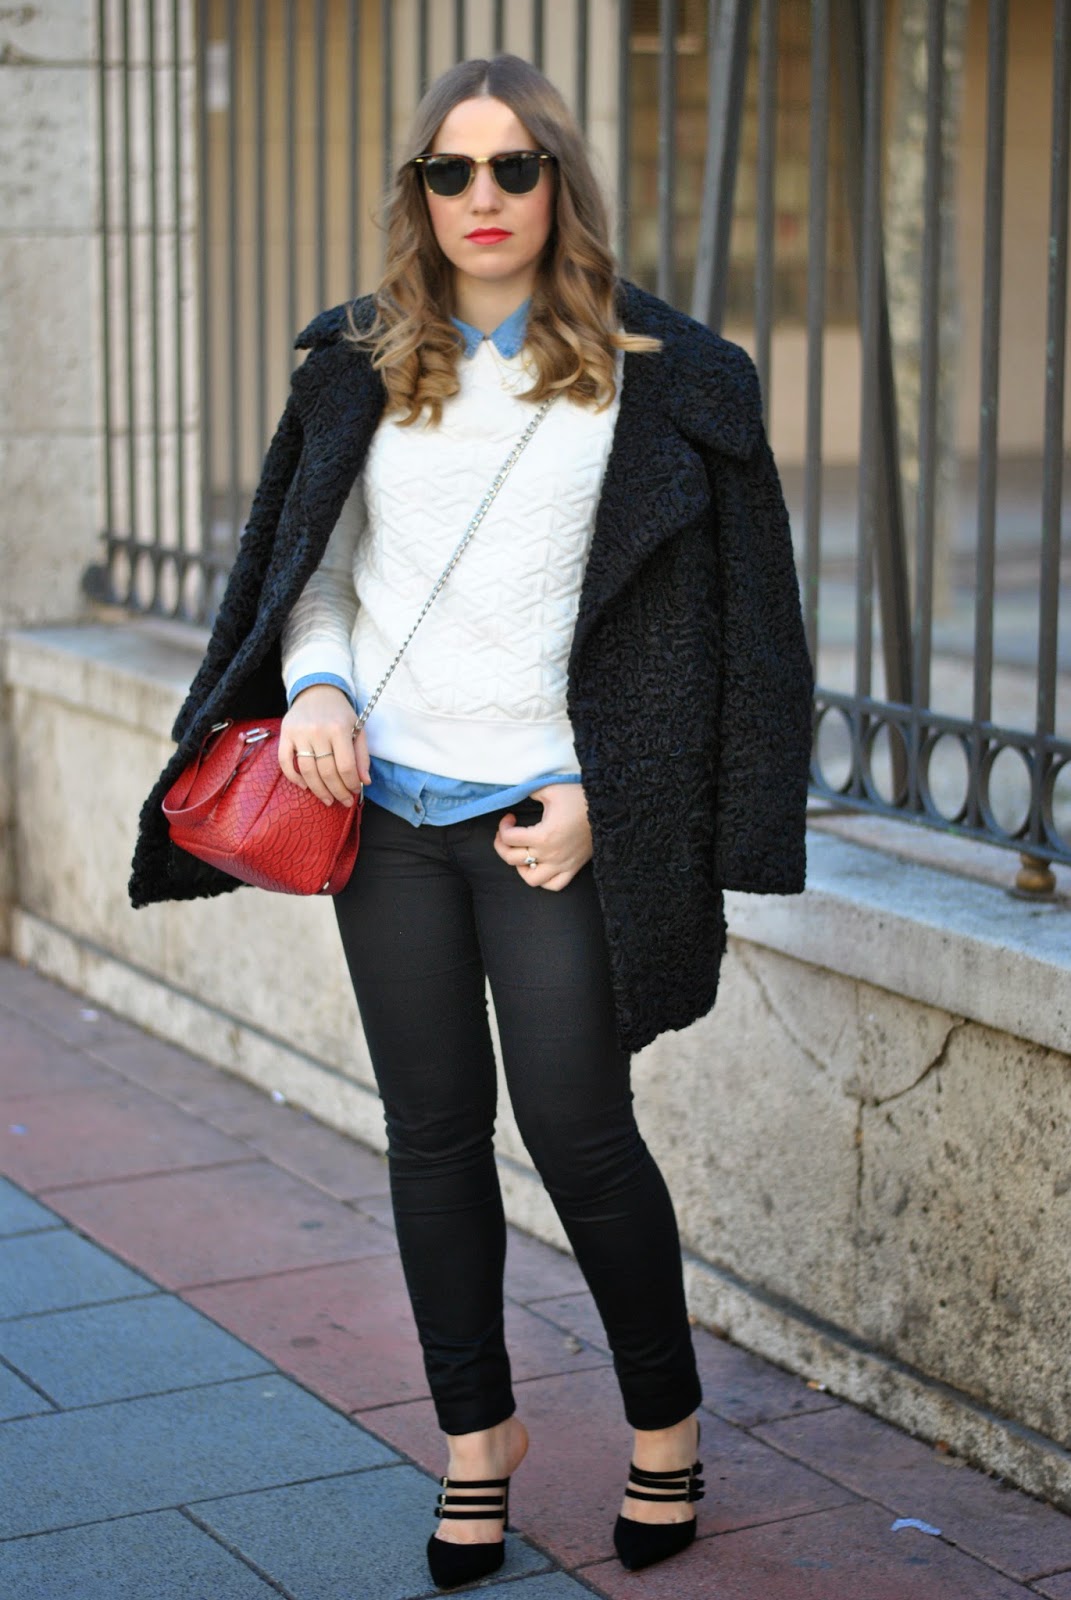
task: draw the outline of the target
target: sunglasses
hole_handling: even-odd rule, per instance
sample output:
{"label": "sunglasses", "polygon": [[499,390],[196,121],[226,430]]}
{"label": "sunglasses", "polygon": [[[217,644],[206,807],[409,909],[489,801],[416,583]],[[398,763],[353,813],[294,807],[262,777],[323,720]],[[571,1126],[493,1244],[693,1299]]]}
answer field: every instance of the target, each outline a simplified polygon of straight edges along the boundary
{"label": "sunglasses", "polygon": [[530,193],[536,188],[544,164],[556,161],[556,157],[546,151],[513,151],[480,158],[457,154],[424,154],[413,158],[410,164],[422,171],[427,190],[440,197],[458,197],[465,193],[473,182],[478,165],[488,165],[498,187],[506,194],[515,196]]}

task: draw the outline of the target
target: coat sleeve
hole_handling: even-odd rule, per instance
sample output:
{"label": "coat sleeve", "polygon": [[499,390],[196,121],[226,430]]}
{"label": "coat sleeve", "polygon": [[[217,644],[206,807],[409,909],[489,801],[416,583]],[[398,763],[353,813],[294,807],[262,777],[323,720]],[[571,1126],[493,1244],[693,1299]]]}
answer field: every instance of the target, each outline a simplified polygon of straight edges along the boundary
{"label": "coat sleeve", "polygon": [[357,612],[355,559],[366,525],[363,473],[350,491],[330,535],[318,567],[312,573],[284,623],[280,641],[281,667],[289,704],[293,700],[295,685],[320,680],[343,687],[356,708],[357,695],[351,639]]}
{"label": "coat sleeve", "polygon": [[747,458],[721,459],[713,476],[717,526],[721,700],[718,713],[718,751],[715,826],[715,871],[719,888],[759,893],[798,893],[805,881],[805,823],[813,718],[813,674],[804,634],[788,517],[773,455],[761,425],[753,448]]}
{"label": "coat sleeve", "polygon": [[172,729],[172,738],[180,742],[198,710],[217,683],[255,622],[265,574],[269,565],[280,515],[301,454],[303,433],[294,386],[267,452],[253,503],[213,626],[207,650]]}

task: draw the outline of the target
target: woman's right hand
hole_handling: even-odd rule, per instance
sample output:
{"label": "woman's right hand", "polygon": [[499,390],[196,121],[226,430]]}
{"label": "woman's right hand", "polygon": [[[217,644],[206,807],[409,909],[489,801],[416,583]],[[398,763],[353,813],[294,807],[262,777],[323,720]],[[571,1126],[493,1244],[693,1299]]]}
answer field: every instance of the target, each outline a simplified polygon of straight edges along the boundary
{"label": "woman's right hand", "polygon": [[279,764],[284,776],[298,788],[307,788],[328,806],[336,800],[350,806],[361,785],[372,782],[365,733],[353,733],[355,719],[353,708],[347,696],[334,685],[320,684],[310,686],[299,694],[282,720],[279,743]]}

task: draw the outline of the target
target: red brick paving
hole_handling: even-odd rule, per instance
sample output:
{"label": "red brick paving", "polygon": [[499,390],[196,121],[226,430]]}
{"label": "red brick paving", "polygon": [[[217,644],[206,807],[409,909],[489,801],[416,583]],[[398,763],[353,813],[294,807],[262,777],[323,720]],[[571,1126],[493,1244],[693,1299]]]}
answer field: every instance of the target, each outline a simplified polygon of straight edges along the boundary
{"label": "red brick paving", "polygon": [[259,1159],[138,1179],[44,1192],[49,1204],[77,1227],[168,1288],[176,1289],[386,1253],[394,1248],[390,1235],[368,1220],[269,1163]]}
{"label": "red brick paving", "polygon": [[[33,1190],[255,1158],[255,1152],[202,1121],[191,1117],[148,1091],[121,1081],[115,1086],[21,1095],[0,1100],[0,1160],[11,1179]],[[10,1133],[12,1123],[25,1131],[18,1135]]]}
{"label": "red brick paving", "polygon": [[36,1030],[41,1030],[80,1049],[88,1048],[91,1043],[107,1039],[147,1039],[147,1035],[130,1023],[97,1006],[95,1002],[46,979],[31,969],[5,959],[0,984],[0,1002],[3,1008],[5,1030],[11,1013],[25,1020]]}
{"label": "red brick paving", "polygon": [[555,1325],[595,1346],[608,1349],[604,1327],[590,1292],[585,1288],[572,1294],[546,1298],[532,1299],[527,1302],[531,1310]]}
{"label": "red brick paving", "polygon": [[[265,1276],[188,1292],[184,1298],[334,1404],[351,1412],[428,1397],[421,1355],[413,1324],[399,1258],[393,1254],[302,1271],[300,1286],[293,1275]],[[581,1344],[520,1306],[509,1304],[506,1315],[507,1337],[515,1376],[519,1379],[606,1365],[606,1353]]]}
{"label": "red brick paving", "polygon": [[702,1416],[701,1455],[705,1465],[706,1498],[701,1504],[700,1532],[722,1533],[737,1528],[801,1515],[843,1504],[855,1498],[850,1492],[816,1472],[789,1461],[747,1433],[712,1416]]}
{"label": "red brick paving", "polygon": [[870,1503],[856,1504],[729,1533],[719,1538],[699,1539],[682,1557],[638,1575],[627,1574],[616,1561],[583,1568],[579,1574],[615,1600],[680,1600],[700,1596],[715,1600],[1025,1600],[1031,1592],[934,1538],[911,1530],[891,1531],[892,1516]]}
{"label": "red brick paving", "polygon": [[897,1515],[917,1517],[940,1528],[947,1539],[1013,1577],[1026,1580],[1071,1565],[1071,1519],[1042,1502],[1022,1494],[952,1458],[942,1456],[927,1445],[856,1409],[843,1405],[834,1411],[772,1423],[757,1429],[758,1435],[799,1459],[820,1466],[822,1471],[864,1496],[881,1502]]}
{"label": "red brick paving", "polygon": [[186,1292],[182,1297],[342,1410],[388,1405],[428,1396],[428,1390],[397,1253],[279,1275],[269,1275]]}
{"label": "red brick paving", "polygon": [[516,1230],[510,1230],[505,1269],[505,1291],[511,1297],[524,1303],[579,1291],[587,1292],[585,1281],[573,1258]]}
{"label": "red brick paving", "polygon": [[114,1038],[106,1034],[86,1047],[93,1058],[125,1078],[141,1083],[157,1094],[192,1112],[204,1115],[214,1122],[230,1111],[260,1109],[265,1105],[266,1096],[251,1085],[165,1042],[144,1034],[133,1033]]}
{"label": "red brick paving", "polygon": [[83,1053],[60,1043],[53,1037],[21,1018],[7,1013],[0,1013],[0,1096],[9,1097],[40,1092],[55,1093],[68,1090],[113,1086],[123,1080]]}
{"label": "red brick paving", "polygon": [[360,1214],[373,1220],[394,1234],[395,1228],[389,1193],[377,1195],[364,1195],[349,1202]]}
{"label": "red brick paving", "polygon": [[832,1395],[809,1387],[804,1379],[784,1371],[754,1355],[702,1329],[696,1329],[694,1337],[698,1368],[709,1408],[727,1421],[747,1429],[769,1419],[834,1408],[840,1404]]}
{"label": "red brick paving", "polygon": [[341,1200],[387,1199],[389,1209],[387,1164],[385,1158],[302,1113],[276,1104],[260,1093],[256,1104],[212,1113],[215,1126],[246,1141],[254,1149],[279,1166]]}
{"label": "red brick paving", "polygon": [[1038,1594],[1045,1596],[1047,1600],[1071,1600],[1071,1569],[1037,1581],[1034,1586]]}
{"label": "red brick paving", "polygon": [[[185,1298],[435,1474],[442,1470],[443,1452],[404,1295],[381,1158],[239,1081],[6,961],[0,963],[0,1130],[22,1125],[38,1132],[0,1137],[0,1167],[105,1246]],[[610,1537],[630,1442],[598,1317],[573,1259],[511,1229],[507,1266],[508,1318],[519,1404],[534,1441],[511,1498],[514,1525],[605,1596],[660,1600],[1009,1600],[1029,1594],[1071,1600],[1071,1519],[964,1466],[699,1328],[695,1339],[707,1397],[702,1448],[708,1488],[694,1548],[668,1566],[628,1575],[613,1558]],[[896,1515],[916,1515],[943,1528],[942,1538],[891,1528]]]}

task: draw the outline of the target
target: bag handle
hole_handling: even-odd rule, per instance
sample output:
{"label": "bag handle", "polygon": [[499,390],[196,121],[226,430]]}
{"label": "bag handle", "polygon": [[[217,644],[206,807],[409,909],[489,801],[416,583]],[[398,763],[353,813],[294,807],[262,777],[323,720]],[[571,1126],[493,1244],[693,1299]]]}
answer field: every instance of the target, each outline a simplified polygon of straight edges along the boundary
{"label": "bag handle", "polygon": [[226,719],[211,726],[206,734],[195,759],[190,763],[166,797],[164,811],[169,820],[190,823],[200,821],[207,817],[243,766],[257,754],[257,747],[272,736],[268,728],[254,727],[239,736],[244,747],[234,764],[212,791],[198,802],[189,806],[184,805],[192,790],[200,771],[210,741],[217,735],[233,725],[233,719]]}
{"label": "bag handle", "polygon": [[485,516],[507,477],[545,417],[556,396],[544,400],[503,463],[443,571],[433,587],[420,613],[364,708],[358,715],[352,730],[353,734],[362,731],[369,717],[407,648]]}

